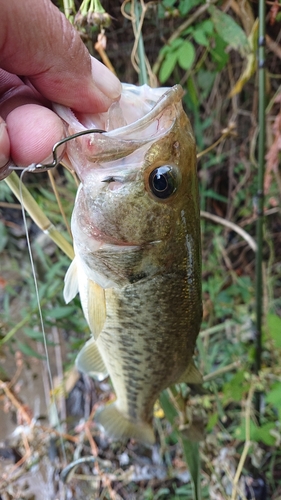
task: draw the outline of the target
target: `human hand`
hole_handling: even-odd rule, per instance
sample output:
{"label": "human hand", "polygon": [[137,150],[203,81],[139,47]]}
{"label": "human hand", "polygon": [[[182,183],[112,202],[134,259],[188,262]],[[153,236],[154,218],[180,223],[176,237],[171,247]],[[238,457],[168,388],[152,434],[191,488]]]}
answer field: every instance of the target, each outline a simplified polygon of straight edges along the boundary
{"label": "human hand", "polygon": [[16,165],[25,166],[43,161],[50,156],[53,145],[64,136],[63,122],[50,108],[50,101],[59,103],[81,112],[102,112],[107,110],[113,101],[119,98],[121,90],[121,83],[103,64],[90,56],[76,31],[50,0],[27,0],[23,2],[18,0],[0,0],[1,15],[0,20],[0,180],[9,174],[7,163],[10,157]]}

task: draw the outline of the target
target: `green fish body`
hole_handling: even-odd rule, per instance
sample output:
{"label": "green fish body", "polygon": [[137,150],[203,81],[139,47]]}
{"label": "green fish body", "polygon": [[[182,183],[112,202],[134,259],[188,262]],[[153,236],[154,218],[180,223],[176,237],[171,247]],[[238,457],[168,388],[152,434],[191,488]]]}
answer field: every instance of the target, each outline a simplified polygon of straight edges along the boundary
{"label": "green fish body", "polygon": [[201,320],[201,269],[200,226],[195,143],[190,124],[181,104],[182,90],[179,85],[169,89],[151,89],[147,86],[141,87],[125,86],[123,98],[106,115],[82,120],[69,115],[61,106],[58,111],[68,124],[70,133],[92,126],[109,130],[106,134],[94,134],[70,141],[67,152],[70,163],[81,179],[72,218],[75,258],[66,275],[64,295],[67,303],[79,292],[84,313],[93,335],[77,356],[77,368],[100,380],[110,375],[117,399],[97,412],[95,419],[113,439],[135,438],[148,445],[155,441],[152,425],[154,403],[162,390],[177,382],[201,383],[201,377],[192,360]]}

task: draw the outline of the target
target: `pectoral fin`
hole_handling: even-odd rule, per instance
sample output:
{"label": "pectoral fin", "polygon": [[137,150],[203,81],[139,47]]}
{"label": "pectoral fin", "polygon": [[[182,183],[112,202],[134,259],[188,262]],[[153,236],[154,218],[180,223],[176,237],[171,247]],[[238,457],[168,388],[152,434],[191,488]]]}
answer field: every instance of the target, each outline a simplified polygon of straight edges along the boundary
{"label": "pectoral fin", "polygon": [[195,384],[202,384],[203,382],[203,378],[201,374],[195,365],[193,361],[191,361],[187,368],[177,381],[177,383],[186,382],[184,383]]}
{"label": "pectoral fin", "polygon": [[77,260],[75,257],[74,259],[70,265],[66,273],[64,281],[65,281],[64,292],[63,290],[64,299],[67,304],[77,295],[78,291],[78,287],[77,268]]}
{"label": "pectoral fin", "polygon": [[88,320],[91,331],[96,340],[103,328],[106,317],[106,313],[105,290],[101,286],[94,282],[88,279]]}
{"label": "pectoral fin", "polygon": [[107,370],[104,363],[95,341],[93,337],[89,340],[88,340],[82,349],[79,353],[76,359],[76,366],[78,370],[89,375],[94,378],[100,381],[108,376]]}

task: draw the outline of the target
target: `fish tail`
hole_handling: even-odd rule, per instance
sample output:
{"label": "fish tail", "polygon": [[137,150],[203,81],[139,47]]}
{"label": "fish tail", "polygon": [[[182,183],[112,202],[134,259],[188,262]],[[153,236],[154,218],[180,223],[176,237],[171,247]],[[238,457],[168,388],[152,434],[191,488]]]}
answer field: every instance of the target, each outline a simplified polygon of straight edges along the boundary
{"label": "fish tail", "polygon": [[143,422],[132,422],[126,418],[124,416],[117,407],[116,403],[113,403],[103,408],[96,413],[95,420],[98,424],[102,426],[109,437],[114,440],[124,440],[132,438],[137,440],[142,443],[148,445],[154,444],[155,440],[154,432],[152,427],[149,423]]}

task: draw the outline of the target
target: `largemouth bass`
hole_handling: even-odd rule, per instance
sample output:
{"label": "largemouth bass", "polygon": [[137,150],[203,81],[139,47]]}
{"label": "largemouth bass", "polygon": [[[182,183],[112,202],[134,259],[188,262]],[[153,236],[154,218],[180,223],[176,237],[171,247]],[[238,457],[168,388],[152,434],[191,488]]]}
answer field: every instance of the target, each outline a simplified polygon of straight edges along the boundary
{"label": "largemouth bass", "polygon": [[64,296],[67,303],[79,292],[83,310],[93,335],[78,355],[76,362],[78,369],[100,380],[110,375],[117,399],[97,412],[95,419],[113,439],[134,438],[149,445],[155,440],[152,425],[154,403],[162,390],[177,382],[201,383],[202,379],[192,359],[201,320],[201,272],[200,227],[195,143],[190,123],[181,105],[182,88],[177,85],[170,89],[152,89],[147,86],[139,87],[124,85],[120,102],[112,105],[108,112],[98,115],[75,115],[68,109],[56,105],[56,111],[67,123],[68,135],[94,127],[108,132],[80,137],[68,143],[67,150],[68,161],[81,180],[72,216],[72,229],[74,242],[75,258],[66,274]]}

